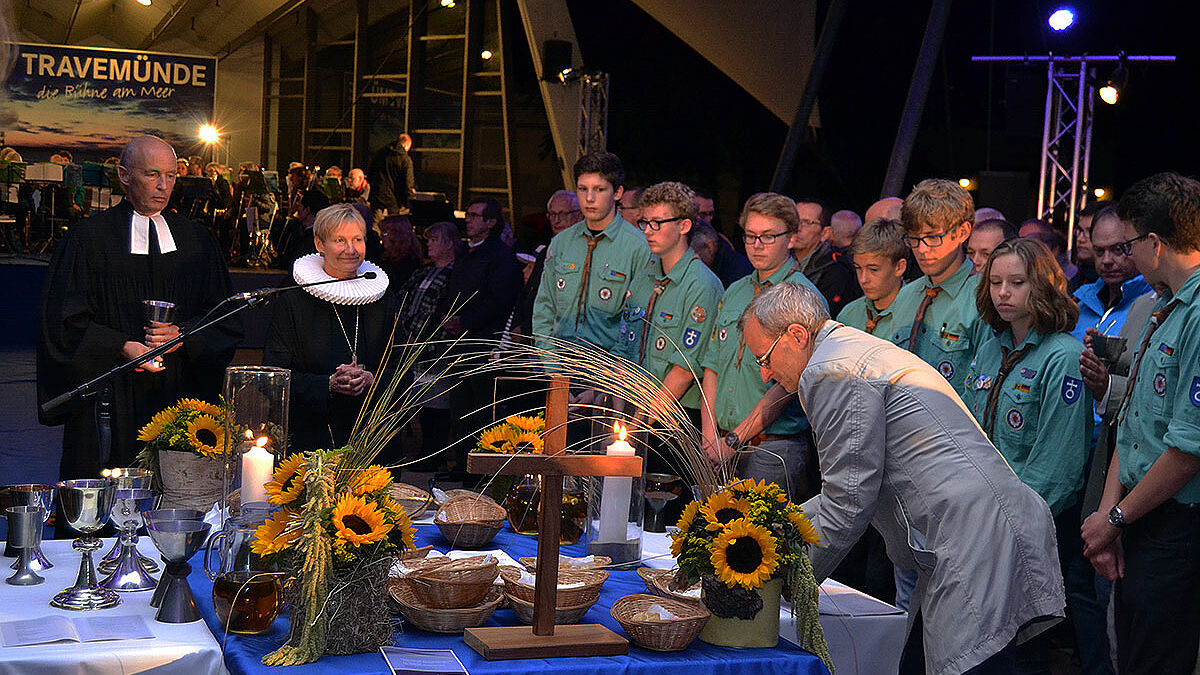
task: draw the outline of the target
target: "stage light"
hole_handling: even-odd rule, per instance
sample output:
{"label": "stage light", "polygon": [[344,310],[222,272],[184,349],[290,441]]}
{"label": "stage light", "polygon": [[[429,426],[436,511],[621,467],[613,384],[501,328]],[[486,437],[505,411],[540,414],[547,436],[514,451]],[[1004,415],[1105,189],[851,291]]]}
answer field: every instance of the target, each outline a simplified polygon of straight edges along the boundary
{"label": "stage light", "polygon": [[484,60],[490,60],[494,55],[492,51],[484,49],[481,53],[481,58]]}
{"label": "stage light", "polygon": [[963,177],[965,178],[960,178],[958,182],[961,187],[969,191],[975,190],[977,186],[976,182],[972,178]]}
{"label": "stage light", "polygon": [[1073,9],[1069,7],[1062,7],[1055,10],[1048,18],[1048,23],[1051,29],[1058,32],[1064,31],[1071,27],[1075,21],[1075,13]]}
{"label": "stage light", "polygon": [[1115,105],[1118,101],[1122,92],[1126,85],[1128,80],[1128,72],[1121,63],[1119,64],[1099,91],[1100,98],[1106,103],[1110,105]]}
{"label": "stage light", "polygon": [[574,82],[582,78],[583,74],[583,70],[579,68],[568,67],[560,71],[557,75],[557,77],[560,83],[565,86]]}
{"label": "stage light", "polygon": [[440,0],[440,5],[445,8],[453,8],[455,5],[455,0]]}
{"label": "stage light", "polygon": [[139,3],[138,4],[149,7],[152,3],[152,0],[135,0]]}
{"label": "stage light", "polygon": [[1094,196],[1099,200],[1106,199],[1108,195],[1108,191],[1104,188],[1095,188],[1093,191]]}
{"label": "stage light", "polygon": [[213,126],[209,124],[206,124],[199,127],[199,139],[206,144],[214,144],[218,142],[220,137],[218,130]]}

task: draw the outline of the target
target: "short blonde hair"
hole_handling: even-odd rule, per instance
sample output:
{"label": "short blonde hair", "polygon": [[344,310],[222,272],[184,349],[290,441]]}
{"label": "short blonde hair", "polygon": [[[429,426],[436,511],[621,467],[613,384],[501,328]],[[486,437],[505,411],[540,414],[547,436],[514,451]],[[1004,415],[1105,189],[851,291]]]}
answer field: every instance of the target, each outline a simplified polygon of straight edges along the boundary
{"label": "short blonde hair", "polygon": [[906,233],[913,234],[919,231],[926,225],[932,227],[936,232],[947,233],[964,223],[974,224],[975,208],[971,195],[955,181],[944,179],[927,179],[920,182],[904,200],[901,209],[901,220]]}
{"label": "short blonde hair", "polygon": [[362,229],[365,237],[366,231],[366,224],[362,216],[352,203],[340,203],[321,209],[317,214],[314,221],[313,232],[316,237],[324,241],[329,237],[337,226],[349,222],[354,222]]}
{"label": "short blonde hair", "polygon": [[781,221],[785,226],[787,232],[792,233],[798,231],[799,219],[796,204],[790,197],[776,193],[765,192],[753,194],[746,202],[739,218],[739,226],[744,229],[749,213],[755,213],[761,216],[775,219]]}
{"label": "short blonde hair", "polygon": [[638,205],[642,208],[656,204],[665,204],[671,208],[676,217],[688,219],[694,224],[697,218],[697,211],[694,192],[685,184],[673,181],[668,181],[649,186],[638,196]]}
{"label": "short blonde hair", "polygon": [[903,240],[904,231],[903,227],[899,221],[880,218],[869,220],[856,234],[850,249],[852,255],[869,254],[875,254],[885,256],[894,263],[908,257],[908,249]]}

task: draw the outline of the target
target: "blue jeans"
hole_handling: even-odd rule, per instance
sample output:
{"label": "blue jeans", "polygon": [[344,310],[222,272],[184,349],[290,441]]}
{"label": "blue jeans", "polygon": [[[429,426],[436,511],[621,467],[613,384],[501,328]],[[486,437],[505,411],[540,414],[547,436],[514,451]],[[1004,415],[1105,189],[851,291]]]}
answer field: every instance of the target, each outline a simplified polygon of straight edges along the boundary
{"label": "blue jeans", "polygon": [[803,486],[805,464],[808,447],[805,436],[801,434],[791,438],[760,441],[757,446],[744,449],[738,461],[737,474],[740,478],[746,478],[774,483],[785,489],[791,499],[799,499],[799,491]]}

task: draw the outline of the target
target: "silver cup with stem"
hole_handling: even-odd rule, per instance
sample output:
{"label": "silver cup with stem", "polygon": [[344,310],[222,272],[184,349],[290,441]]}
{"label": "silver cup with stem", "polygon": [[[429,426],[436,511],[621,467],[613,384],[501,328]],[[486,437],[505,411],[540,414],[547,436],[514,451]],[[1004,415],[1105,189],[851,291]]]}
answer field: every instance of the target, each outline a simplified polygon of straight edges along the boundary
{"label": "silver cup with stem", "polygon": [[[101,471],[102,477],[109,478],[115,481],[118,490],[148,490],[152,488],[152,478],[153,474],[150,470],[138,468],[114,468]],[[113,546],[97,564],[98,571],[104,574],[111,574],[117,566],[119,558],[122,554],[121,543],[119,536]],[[159,572],[159,566],[154,560],[141,554],[135,550],[135,554],[147,574],[153,574]],[[142,525],[140,518],[129,526],[136,529]],[[154,505],[150,505],[145,510],[151,509]]]}
{"label": "silver cup with stem", "polygon": [[[189,521],[198,523],[202,522],[205,515],[203,511],[191,509],[155,509],[143,513],[142,518],[148,530],[150,525],[155,522]],[[150,606],[157,608],[161,606],[162,597],[167,589],[167,584],[161,583],[161,578],[150,601]],[[167,562],[164,556],[163,563]]]}
{"label": "silver cup with stem", "polygon": [[6,509],[8,532],[8,540],[18,552],[18,557],[15,574],[5,580],[7,584],[23,586],[42,584],[45,580],[31,568],[32,557],[30,553],[40,545],[43,524],[42,515],[43,509],[38,506],[11,506]]}
{"label": "silver cup with stem", "polygon": [[[174,319],[176,305],[172,302],[160,300],[143,300],[145,318],[148,327],[152,322],[165,323],[172,323]],[[161,355],[153,360],[162,366],[163,360]]]}
{"label": "silver cup with stem", "polygon": [[188,561],[204,543],[211,528],[210,523],[186,520],[180,521],[151,521],[147,526],[148,533],[167,565],[158,584],[164,588],[156,616],[157,621],[165,623],[186,623],[199,620],[201,616],[196,606],[188,579],[191,567]]}
{"label": "silver cup with stem", "polygon": [[[42,508],[42,525],[46,523],[53,512],[56,489],[55,485],[37,484],[19,484],[0,487],[0,507],[5,508],[12,506],[35,506]],[[30,568],[39,572],[54,567],[42,552],[40,545],[41,538],[39,535],[37,546],[30,551],[31,559]],[[11,537],[6,543],[3,555],[7,557],[17,557],[17,550],[12,545]],[[11,569],[17,569],[16,563]]]}
{"label": "silver cup with stem", "polygon": [[155,496],[153,491],[148,489],[118,489],[109,520],[119,529],[120,555],[100,587],[120,592],[133,592],[153,589],[157,582],[148,573],[136,548],[138,537],[137,532],[142,520],[141,513],[152,509]]}
{"label": "silver cup with stem", "polygon": [[92,553],[101,547],[101,541],[96,535],[107,523],[116,494],[116,483],[109,479],[82,479],[60,481],[57,492],[63,517],[67,525],[83,535],[73,541],[72,547],[82,554],[79,571],[75,585],[58,593],[50,602],[50,606],[71,610],[93,610],[110,608],[119,605],[121,600],[117,592],[98,586]]}

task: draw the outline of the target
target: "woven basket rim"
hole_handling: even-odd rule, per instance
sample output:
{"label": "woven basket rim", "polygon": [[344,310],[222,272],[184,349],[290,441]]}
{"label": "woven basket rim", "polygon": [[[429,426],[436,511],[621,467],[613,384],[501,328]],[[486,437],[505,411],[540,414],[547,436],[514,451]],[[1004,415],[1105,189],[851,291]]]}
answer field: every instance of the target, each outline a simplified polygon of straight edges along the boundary
{"label": "woven basket rim", "polygon": [[[693,621],[711,616],[710,612],[701,605],[670,598],[647,594],[632,594],[618,599],[613,603],[610,613],[614,619],[623,624],[627,623],[648,626],[656,626]],[[652,621],[634,619],[628,615],[639,609],[645,609],[654,604],[658,604],[672,613],[677,618]]]}
{"label": "woven basket rim", "polygon": [[[571,611],[595,605],[598,599],[594,599],[589,602],[580,603],[572,605],[560,605],[556,606],[556,611]],[[532,608],[535,604],[516,596],[505,592],[505,595],[510,602],[520,604]]]}
{"label": "woven basket rim", "polygon": [[465,495],[460,495],[448,499],[439,506],[433,519],[435,523],[454,524],[474,522],[482,523],[501,522],[506,519],[508,515],[506,510],[496,502],[482,495],[473,496]]}
{"label": "woven basket rim", "polygon": [[[568,589],[559,589],[560,593],[564,590],[573,591],[581,591],[593,587],[602,585],[606,582],[610,575],[607,570],[599,569],[560,569],[558,575],[558,584],[583,582],[585,586]],[[500,575],[507,582],[527,588],[535,587],[520,581],[522,569],[509,565],[500,567]],[[579,576],[586,577],[579,580]]]}
{"label": "woven basket rim", "polygon": [[[559,562],[559,570],[585,570],[602,569],[607,567],[612,564],[611,558],[607,556],[594,555],[594,563],[583,565],[574,565],[563,560],[566,556],[560,555]],[[527,556],[518,558],[518,562],[531,572],[535,572],[537,556]]]}

